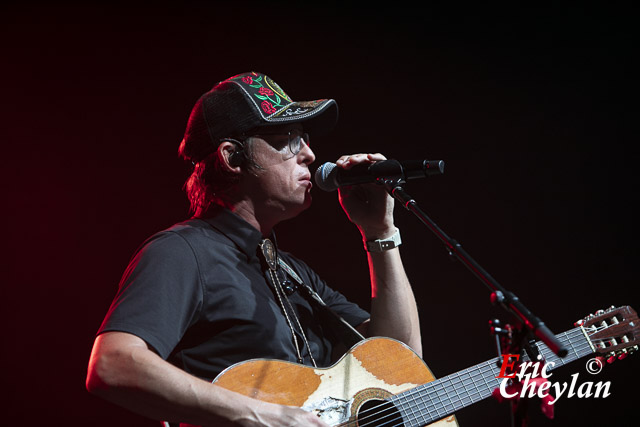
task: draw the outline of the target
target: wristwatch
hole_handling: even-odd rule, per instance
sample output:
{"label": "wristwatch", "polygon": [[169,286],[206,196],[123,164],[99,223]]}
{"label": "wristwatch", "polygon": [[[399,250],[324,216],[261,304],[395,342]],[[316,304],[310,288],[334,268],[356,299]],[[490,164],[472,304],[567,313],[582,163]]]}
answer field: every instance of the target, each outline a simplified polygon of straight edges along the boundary
{"label": "wristwatch", "polygon": [[394,234],[388,238],[384,239],[380,239],[372,241],[365,241],[365,250],[369,252],[383,252],[397,247],[401,245],[401,240],[400,233],[397,228]]}

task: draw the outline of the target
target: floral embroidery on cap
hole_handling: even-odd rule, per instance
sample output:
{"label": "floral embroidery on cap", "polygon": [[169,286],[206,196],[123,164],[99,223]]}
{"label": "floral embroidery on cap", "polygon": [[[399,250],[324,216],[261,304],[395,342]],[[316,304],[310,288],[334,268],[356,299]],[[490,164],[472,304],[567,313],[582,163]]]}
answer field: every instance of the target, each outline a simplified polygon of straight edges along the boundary
{"label": "floral embroidery on cap", "polygon": [[277,111],[271,103],[267,100],[263,100],[261,104],[261,107],[265,113],[270,114],[272,114],[276,112]]}
{"label": "floral embroidery on cap", "polygon": [[293,102],[279,86],[268,77],[254,72],[250,74],[229,79],[239,80],[247,86],[247,90],[251,95],[259,100],[260,107],[267,115],[271,115]]}
{"label": "floral embroidery on cap", "polygon": [[225,81],[232,82],[241,87],[244,92],[252,102],[264,120],[269,122],[284,121],[293,121],[302,118],[314,115],[328,105],[331,100],[324,99],[313,101],[295,102],[281,89],[279,85],[266,75],[255,72],[249,72],[233,76]]}

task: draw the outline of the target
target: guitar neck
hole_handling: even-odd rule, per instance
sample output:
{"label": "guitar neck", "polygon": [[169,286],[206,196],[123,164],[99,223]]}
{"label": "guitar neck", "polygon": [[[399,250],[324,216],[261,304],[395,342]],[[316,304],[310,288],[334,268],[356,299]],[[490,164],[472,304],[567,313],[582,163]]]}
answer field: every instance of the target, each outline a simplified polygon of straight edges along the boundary
{"label": "guitar neck", "polygon": [[[496,358],[468,368],[464,370],[444,377],[394,396],[390,399],[402,414],[406,426],[422,426],[443,418],[461,409],[491,396],[494,390],[499,387],[501,378],[496,378],[501,371]],[[560,358],[541,342],[535,344],[546,362],[554,362],[553,369],[567,364],[593,352],[590,341],[585,335],[581,326],[557,335],[556,338],[570,350],[565,358]],[[524,357],[525,362],[529,359]]]}

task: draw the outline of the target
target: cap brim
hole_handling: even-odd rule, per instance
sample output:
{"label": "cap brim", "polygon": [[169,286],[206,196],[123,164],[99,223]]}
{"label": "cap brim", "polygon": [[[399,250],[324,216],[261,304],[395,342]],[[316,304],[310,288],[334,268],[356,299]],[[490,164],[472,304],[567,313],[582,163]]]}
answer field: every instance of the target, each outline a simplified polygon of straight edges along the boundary
{"label": "cap brim", "polygon": [[338,119],[338,107],[336,101],[332,99],[321,99],[323,100],[295,102],[289,104],[276,113],[266,118],[267,123],[272,125],[303,122],[306,130],[316,133],[320,133],[327,132],[334,128]]}

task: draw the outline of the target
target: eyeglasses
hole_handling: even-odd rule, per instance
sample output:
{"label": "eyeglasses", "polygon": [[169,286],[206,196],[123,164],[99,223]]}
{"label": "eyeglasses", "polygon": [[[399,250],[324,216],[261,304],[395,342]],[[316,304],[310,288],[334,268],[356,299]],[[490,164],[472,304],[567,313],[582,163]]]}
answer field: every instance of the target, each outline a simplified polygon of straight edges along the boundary
{"label": "eyeglasses", "polygon": [[[301,150],[303,141],[308,146],[310,146],[310,141],[308,133],[305,133],[298,129],[293,129],[286,133],[281,132],[273,133],[263,133],[251,135],[260,137],[265,136],[278,136],[287,137],[286,143],[290,151],[294,156],[298,154]],[[284,137],[283,140],[278,143],[280,141],[270,141],[275,148],[280,149],[284,148]]]}

